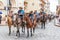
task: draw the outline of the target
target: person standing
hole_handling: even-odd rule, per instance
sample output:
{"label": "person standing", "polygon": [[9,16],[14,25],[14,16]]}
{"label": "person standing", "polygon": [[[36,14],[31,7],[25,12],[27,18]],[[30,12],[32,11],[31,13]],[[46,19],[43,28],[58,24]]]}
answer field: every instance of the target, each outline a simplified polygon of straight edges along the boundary
{"label": "person standing", "polygon": [[45,24],[46,20],[46,16],[43,14],[41,18],[41,29],[43,29],[44,28],[45,30]]}
{"label": "person standing", "polygon": [[41,29],[44,28],[45,30],[45,27],[46,17],[45,13],[46,14],[42,8],[41,12],[42,16],[41,14]]}

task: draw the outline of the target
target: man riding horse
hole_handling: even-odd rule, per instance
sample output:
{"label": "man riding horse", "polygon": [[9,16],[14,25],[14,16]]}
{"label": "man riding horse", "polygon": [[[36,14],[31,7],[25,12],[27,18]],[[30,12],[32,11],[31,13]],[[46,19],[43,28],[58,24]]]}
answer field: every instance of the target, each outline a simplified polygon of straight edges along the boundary
{"label": "man riding horse", "polygon": [[19,17],[21,21],[22,31],[23,32],[25,32],[24,21],[23,22],[24,16],[24,11],[22,7],[19,7],[18,14]]}

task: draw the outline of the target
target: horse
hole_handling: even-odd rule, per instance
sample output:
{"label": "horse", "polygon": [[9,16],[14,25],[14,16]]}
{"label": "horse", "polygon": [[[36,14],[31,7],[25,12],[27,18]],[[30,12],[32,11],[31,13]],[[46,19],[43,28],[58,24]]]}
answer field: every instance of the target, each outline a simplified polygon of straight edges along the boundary
{"label": "horse", "polygon": [[9,36],[11,33],[11,31],[12,19],[10,16],[7,16],[7,21],[9,28]]}
{"label": "horse", "polygon": [[14,20],[14,25],[16,25],[17,29],[16,36],[18,36],[18,34],[20,38],[20,31],[19,32],[20,26],[22,28],[22,32],[25,33],[25,21],[24,23],[23,19],[20,18],[18,14],[17,13],[15,18],[14,16],[15,22]]}
{"label": "horse", "polygon": [[32,27],[33,29],[33,24],[31,20],[30,19],[29,15],[28,14],[24,16],[24,19],[26,22],[27,33],[27,37],[29,37],[29,30],[30,28],[31,37],[32,35],[32,29],[33,31]]}
{"label": "horse", "polygon": [[20,36],[19,27],[21,22],[17,14],[15,18],[13,15],[14,18],[12,20],[11,16],[7,16],[7,22],[9,29],[9,36],[11,33],[11,28],[13,24],[14,27],[18,27],[17,28],[16,36],[18,32]]}
{"label": "horse", "polygon": [[[24,16],[24,19],[26,22],[27,33],[27,37],[29,37],[29,31],[32,37],[34,32],[35,32],[36,22],[36,15],[34,15],[34,18],[33,23],[29,16],[29,14],[28,14]],[[30,28],[30,32],[29,30]]]}
{"label": "horse", "polygon": [[21,37],[20,36],[20,33],[19,28],[20,30],[21,21],[19,17],[18,18],[18,13],[16,16],[16,22],[15,20],[17,27],[16,37],[17,36]]}

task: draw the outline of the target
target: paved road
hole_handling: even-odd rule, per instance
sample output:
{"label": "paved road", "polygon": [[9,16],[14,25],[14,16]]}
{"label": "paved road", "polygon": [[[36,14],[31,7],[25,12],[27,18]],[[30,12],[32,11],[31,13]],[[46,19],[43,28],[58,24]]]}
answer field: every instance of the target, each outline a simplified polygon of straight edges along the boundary
{"label": "paved road", "polygon": [[[26,32],[24,35],[21,31],[21,37],[19,37],[19,38],[15,36],[16,31],[15,33],[15,31],[13,32],[12,30],[12,32],[11,36],[8,36],[8,27],[6,26],[0,26],[0,40],[60,40],[60,27],[54,26],[54,22],[53,21],[47,24],[46,25],[46,29],[44,30],[43,28],[42,30],[39,24],[38,27],[36,29],[35,33],[33,37],[26,38]],[[17,30],[14,28],[13,28],[11,29],[13,30]]]}

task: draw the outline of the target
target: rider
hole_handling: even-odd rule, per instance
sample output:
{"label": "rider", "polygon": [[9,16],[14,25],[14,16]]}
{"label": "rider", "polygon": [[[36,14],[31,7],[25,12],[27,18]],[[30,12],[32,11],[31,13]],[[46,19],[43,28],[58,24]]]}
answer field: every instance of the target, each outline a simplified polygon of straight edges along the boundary
{"label": "rider", "polygon": [[21,7],[19,7],[18,13],[19,17],[21,20],[22,21],[23,20],[24,12],[23,8]]}
{"label": "rider", "polygon": [[32,10],[29,14],[29,16],[33,23],[33,15],[34,17],[33,12]]}
{"label": "rider", "polygon": [[24,27],[25,24],[23,20],[24,18],[24,14],[25,16],[24,11],[22,7],[19,7],[18,14],[19,17],[21,21],[22,31],[23,32],[25,33],[25,25]]}

